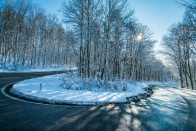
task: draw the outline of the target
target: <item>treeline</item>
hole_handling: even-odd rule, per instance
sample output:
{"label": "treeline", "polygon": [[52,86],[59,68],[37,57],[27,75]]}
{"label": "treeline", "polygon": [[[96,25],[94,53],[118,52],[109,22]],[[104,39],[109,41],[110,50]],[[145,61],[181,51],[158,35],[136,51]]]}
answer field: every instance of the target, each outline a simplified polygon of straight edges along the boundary
{"label": "treeline", "polygon": [[0,62],[0,66],[6,68],[11,65],[15,68],[21,68],[26,67],[31,68],[51,66],[56,65],[75,64],[75,55],[72,53],[73,51],[67,37],[68,34],[65,31],[61,23],[57,19],[56,15],[46,15],[44,11],[40,8],[31,2],[24,0],[6,0],[1,2],[0,3]]}
{"label": "treeline", "polygon": [[172,76],[168,70],[164,66],[160,61],[156,60],[154,55],[153,48],[155,41],[151,39],[151,33],[147,26],[141,24],[135,19],[133,10],[128,10],[127,4],[127,0],[66,0],[63,4],[62,10],[64,18],[64,22],[69,26],[71,32],[69,36],[72,41],[77,57],[77,62],[79,74],[81,77],[96,78],[100,78],[106,81],[114,79],[124,79],[142,81],[148,81],[152,80],[159,81],[164,81],[169,80]]}
{"label": "treeline", "polygon": [[163,44],[166,48],[165,52],[170,59],[171,60],[176,64],[178,73],[180,80],[182,89],[183,88],[187,88],[196,89],[196,2],[193,0],[189,2],[187,2],[183,0],[180,0],[179,4],[185,7],[185,11],[183,21],[177,24],[171,26],[171,27],[168,34],[163,37]]}
{"label": "treeline", "polygon": [[43,67],[57,65],[77,65],[79,75],[84,78],[104,79],[106,81],[116,79],[122,79],[142,81],[148,81],[152,80],[157,81],[164,81],[169,80],[173,77],[160,61],[156,60],[154,55],[153,48],[156,41],[151,39],[151,35],[152,35],[147,26],[140,24],[133,15],[134,11],[128,9],[126,0],[66,0],[62,5],[62,11],[64,18],[64,23],[66,23],[67,30],[63,27],[62,23],[58,21],[56,15],[47,15],[43,10],[33,3],[25,0],[4,0],[6,1],[1,3],[0,14],[0,66],[5,68],[11,64],[16,68],[26,67],[30,68]]}

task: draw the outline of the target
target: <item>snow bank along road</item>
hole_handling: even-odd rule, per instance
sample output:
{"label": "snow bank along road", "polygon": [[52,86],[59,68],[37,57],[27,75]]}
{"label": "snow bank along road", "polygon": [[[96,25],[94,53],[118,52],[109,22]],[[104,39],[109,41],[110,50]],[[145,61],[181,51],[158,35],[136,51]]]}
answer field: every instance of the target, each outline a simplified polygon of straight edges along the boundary
{"label": "snow bank along road", "polygon": [[[196,116],[196,99],[195,97],[196,93],[188,91],[180,90],[168,87],[163,85],[161,86],[156,85],[154,90],[155,92],[152,97],[142,101],[138,103],[124,104],[118,105],[96,106],[78,106],[56,105],[36,104],[24,102],[12,99],[7,97],[0,93],[0,129],[3,130],[73,130],[132,130],[196,130],[196,124],[195,126]],[[22,80],[46,75],[54,74],[57,72],[43,72],[41,73],[0,73],[0,89],[4,87],[5,85]]]}

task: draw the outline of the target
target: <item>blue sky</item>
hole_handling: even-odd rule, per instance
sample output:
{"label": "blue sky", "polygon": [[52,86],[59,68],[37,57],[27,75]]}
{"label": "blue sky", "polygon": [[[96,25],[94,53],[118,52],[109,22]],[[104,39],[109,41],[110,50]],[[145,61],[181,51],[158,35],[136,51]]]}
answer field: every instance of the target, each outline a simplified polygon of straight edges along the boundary
{"label": "blue sky", "polygon": [[[182,20],[184,10],[183,8],[178,6],[176,3],[177,0],[128,0],[128,3],[129,7],[135,10],[135,17],[143,24],[147,25],[151,30],[154,34],[153,35],[153,39],[158,40],[158,41],[155,46],[155,50],[159,50],[161,48],[160,44],[162,37],[167,31],[171,24],[176,23]],[[35,4],[36,3],[46,10],[47,13],[57,14],[59,18],[60,20],[61,18],[61,13],[58,12],[58,11],[61,7],[61,3],[67,0],[34,0]]]}
{"label": "blue sky", "polygon": [[177,0],[128,0],[129,2],[129,6],[133,8],[135,11],[135,15],[141,23],[142,23],[148,26],[153,33],[154,33],[153,36],[154,39],[158,40],[158,42],[155,46],[156,50],[158,50],[161,48],[160,43],[163,35],[166,34],[168,29],[171,25],[171,24],[179,22],[182,20],[184,12],[184,9],[178,5],[176,3]]}

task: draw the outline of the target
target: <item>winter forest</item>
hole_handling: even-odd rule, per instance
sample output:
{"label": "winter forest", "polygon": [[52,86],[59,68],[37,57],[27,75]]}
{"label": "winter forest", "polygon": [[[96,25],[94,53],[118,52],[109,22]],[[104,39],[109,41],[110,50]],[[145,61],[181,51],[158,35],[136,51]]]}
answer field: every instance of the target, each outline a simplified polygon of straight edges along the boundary
{"label": "winter forest", "polygon": [[147,26],[140,23],[134,15],[134,10],[127,7],[127,0],[65,0],[59,10],[63,15],[63,22],[59,21],[56,15],[46,14],[42,8],[30,1],[26,0],[6,0],[0,3],[0,68],[8,68],[8,66],[15,70],[19,68],[31,68],[57,66],[65,66],[70,65],[78,67],[78,75],[82,78],[99,79],[105,82],[116,80],[141,81],[168,81],[179,80],[181,83],[181,87],[196,89],[196,4],[194,1],[188,2],[181,0],[177,4],[186,8],[185,14],[182,22],[172,25],[168,33],[163,38],[162,44],[164,48],[161,54],[166,56],[167,61],[171,62],[169,67],[156,57],[153,48],[156,40],[152,39],[153,34]]}
{"label": "winter forest", "polygon": [[196,89],[196,2],[193,0],[193,1],[189,3],[184,1],[181,2],[180,5],[185,6],[185,11],[183,21],[179,23],[172,25],[169,30],[169,33],[163,37],[163,44],[166,50],[162,53],[165,54],[169,60],[169,62],[175,65],[175,71],[177,72],[178,76],[180,79],[181,86],[182,88],[186,87],[190,87],[192,89]]}

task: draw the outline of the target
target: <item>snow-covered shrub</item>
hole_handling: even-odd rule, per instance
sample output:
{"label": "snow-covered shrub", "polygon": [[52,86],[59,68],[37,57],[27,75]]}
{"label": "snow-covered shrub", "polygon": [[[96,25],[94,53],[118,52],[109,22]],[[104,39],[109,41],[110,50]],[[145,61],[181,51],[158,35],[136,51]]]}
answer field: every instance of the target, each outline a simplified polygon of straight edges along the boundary
{"label": "snow-covered shrub", "polygon": [[84,83],[83,82],[81,78],[80,80],[79,76],[78,78],[76,74],[72,72],[68,72],[62,79],[62,83],[60,85],[62,88],[67,89],[80,90],[84,87]]}
{"label": "snow-covered shrub", "polygon": [[82,90],[99,91],[108,91],[112,92],[121,91],[127,91],[131,92],[136,89],[136,88],[141,87],[141,90],[144,90],[142,89],[148,85],[146,85],[141,83],[135,82],[129,82],[124,80],[114,79],[112,81],[104,82],[103,80],[91,79],[87,78],[83,78],[79,77],[77,73],[70,72],[66,74],[65,74],[61,81],[63,82],[60,84],[62,88],[66,89],[77,90]]}

